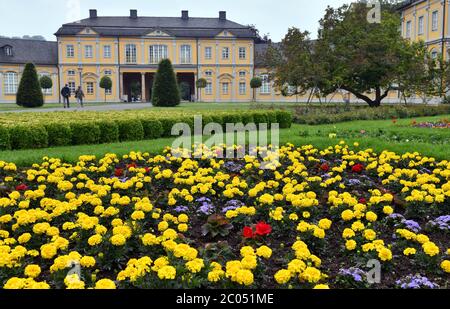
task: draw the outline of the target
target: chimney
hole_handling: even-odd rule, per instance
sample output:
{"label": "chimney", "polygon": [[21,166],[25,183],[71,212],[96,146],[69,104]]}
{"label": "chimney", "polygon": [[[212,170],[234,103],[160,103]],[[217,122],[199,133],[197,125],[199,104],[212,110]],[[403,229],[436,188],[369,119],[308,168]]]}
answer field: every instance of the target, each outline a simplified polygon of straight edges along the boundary
{"label": "chimney", "polygon": [[189,11],[185,10],[182,11],[182,17],[180,17],[184,20],[188,20],[189,18]]}
{"label": "chimney", "polygon": [[97,11],[96,9],[93,9],[89,10],[89,15],[91,19],[96,18],[97,18]]}
{"label": "chimney", "polygon": [[133,10],[135,9],[131,10],[130,11],[130,18],[135,19],[137,19],[138,15],[137,17],[137,10]]}
{"label": "chimney", "polygon": [[219,14],[219,20],[226,20],[227,16],[226,18],[226,11],[220,11]]}

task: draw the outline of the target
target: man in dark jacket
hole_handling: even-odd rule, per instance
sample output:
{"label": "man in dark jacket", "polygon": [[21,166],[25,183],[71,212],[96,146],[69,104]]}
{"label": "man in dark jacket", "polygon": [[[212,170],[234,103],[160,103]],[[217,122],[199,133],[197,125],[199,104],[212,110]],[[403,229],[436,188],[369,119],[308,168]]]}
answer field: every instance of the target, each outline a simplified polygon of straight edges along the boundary
{"label": "man in dark jacket", "polygon": [[71,93],[70,89],[67,84],[62,88],[61,93],[61,94],[64,100],[64,108],[70,108],[70,101],[69,99],[71,95]]}

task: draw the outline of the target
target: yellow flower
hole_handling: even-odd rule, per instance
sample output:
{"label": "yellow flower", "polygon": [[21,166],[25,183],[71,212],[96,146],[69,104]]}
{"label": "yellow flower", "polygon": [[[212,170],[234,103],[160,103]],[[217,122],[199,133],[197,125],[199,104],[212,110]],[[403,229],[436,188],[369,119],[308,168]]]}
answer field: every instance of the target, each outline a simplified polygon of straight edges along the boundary
{"label": "yellow flower", "polygon": [[383,261],[390,261],[392,258],[392,251],[387,248],[383,248],[378,251],[378,257]]}
{"label": "yellow flower", "polygon": [[441,265],[442,271],[443,269],[446,273],[450,273],[450,260],[444,260],[443,262],[442,260],[440,267]]}
{"label": "yellow flower", "polygon": [[214,270],[208,273],[208,281],[214,283],[220,281],[221,279],[225,274],[225,272],[224,271],[220,269],[221,270]]}
{"label": "yellow flower", "polygon": [[318,224],[318,225],[321,229],[326,230],[330,229],[332,222],[331,220],[327,219],[321,219]]}
{"label": "yellow flower", "polygon": [[308,267],[300,274],[299,278],[304,281],[311,283],[315,283],[319,281],[320,280],[322,275],[320,271],[317,268],[313,267]]}
{"label": "yellow flower", "polygon": [[31,234],[29,233],[26,233],[22,234],[22,235],[18,237],[18,242],[21,244],[27,243],[31,238]]}
{"label": "yellow flower", "polygon": [[342,237],[346,239],[351,238],[355,236],[355,232],[351,229],[347,228],[345,228],[342,234]]}
{"label": "yellow flower", "polygon": [[162,266],[157,272],[159,279],[164,280],[171,280],[175,279],[176,275],[176,269],[172,266]]}
{"label": "yellow flower", "polygon": [[95,246],[101,243],[102,241],[102,236],[97,234],[92,236],[88,238],[88,244],[91,246]]}
{"label": "yellow flower", "polygon": [[356,249],[357,244],[356,241],[352,240],[348,240],[345,245],[347,250],[351,251]]}
{"label": "yellow flower", "polygon": [[80,262],[81,266],[86,268],[90,268],[95,266],[96,262],[95,258],[90,256],[85,256],[81,258]]}
{"label": "yellow flower", "polygon": [[[330,289],[328,285],[324,284],[317,284],[319,285],[315,285],[313,289]],[[355,145],[356,147],[359,145]],[[356,142],[355,144],[357,144]]]}
{"label": "yellow flower", "polygon": [[295,259],[288,263],[288,269],[291,273],[295,274],[296,273],[301,273],[306,269],[306,265],[303,261],[298,259]]}
{"label": "yellow flower", "polygon": [[113,280],[107,279],[102,279],[98,281],[97,281],[95,285],[95,289],[107,289],[109,290],[116,289],[116,285]]}
{"label": "yellow flower", "polygon": [[384,206],[383,209],[383,213],[387,215],[391,215],[394,211],[394,209],[390,206]]}
{"label": "yellow flower", "polygon": [[416,249],[414,248],[408,248],[404,249],[403,253],[405,256],[414,255],[416,254]]}
{"label": "yellow flower", "polygon": [[257,256],[264,257],[262,258],[268,259],[270,258],[272,254],[272,250],[269,247],[265,246],[260,246],[256,251]]}
{"label": "yellow flower", "polygon": [[132,219],[135,220],[141,220],[145,219],[145,213],[142,211],[134,211],[131,216]]}
{"label": "yellow flower", "polygon": [[277,283],[281,285],[288,283],[291,280],[292,276],[291,271],[284,269],[277,271],[274,277]]}
{"label": "yellow flower", "polygon": [[376,232],[374,230],[370,229],[366,229],[365,231],[364,229],[363,235],[365,239],[370,240],[374,240],[376,237]]}
{"label": "yellow flower", "polygon": [[41,269],[39,265],[32,264],[25,266],[24,274],[29,277],[32,278],[36,278],[41,273]]}
{"label": "yellow flower", "polygon": [[353,217],[353,212],[350,210],[348,209],[344,211],[341,214],[341,216],[344,221],[348,221],[353,219],[354,215]]}
{"label": "yellow flower", "polygon": [[244,269],[240,269],[242,270],[238,270],[235,276],[235,281],[240,284],[243,285],[248,286],[252,285],[254,281],[254,277],[252,272],[250,270]]}
{"label": "yellow flower", "polygon": [[422,247],[424,251],[427,255],[431,256],[431,257],[436,255],[439,254],[439,247],[438,247],[432,242],[427,242],[423,244]]}
{"label": "yellow flower", "polygon": [[49,259],[53,258],[56,254],[57,253],[57,249],[55,245],[53,244],[45,244],[40,247],[41,252],[41,256],[45,259]]}
{"label": "yellow flower", "polygon": [[377,215],[373,212],[370,211],[366,213],[366,219],[371,222],[375,222],[377,219]]}
{"label": "yellow flower", "polygon": [[169,226],[168,222],[164,221],[161,221],[158,225],[158,230],[161,231],[165,231]]}
{"label": "yellow flower", "polygon": [[188,231],[188,225],[184,223],[180,224],[178,226],[178,231],[183,232],[184,232]]}
{"label": "yellow flower", "polygon": [[126,241],[126,238],[121,234],[116,234],[118,235],[114,235],[110,238],[110,242],[115,246],[121,246],[125,245]]}
{"label": "yellow flower", "polygon": [[255,252],[253,248],[249,246],[245,246],[241,248],[240,253],[242,257],[244,257],[250,255],[255,255]]}
{"label": "yellow flower", "polygon": [[178,217],[178,221],[181,223],[188,223],[189,219],[189,217],[185,214],[180,214]]}
{"label": "yellow flower", "polygon": [[313,232],[313,235],[318,238],[321,239],[323,239],[325,236],[325,231],[323,229],[319,228],[315,228]]}
{"label": "yellow flower", "polygon": [[191,272],[193,273],[197,273],[201,271],[201,270],[204,266],[204,263],[202,259],[197,259],[199,258],[192,260],[188,262],[185,264],[187,269]]}

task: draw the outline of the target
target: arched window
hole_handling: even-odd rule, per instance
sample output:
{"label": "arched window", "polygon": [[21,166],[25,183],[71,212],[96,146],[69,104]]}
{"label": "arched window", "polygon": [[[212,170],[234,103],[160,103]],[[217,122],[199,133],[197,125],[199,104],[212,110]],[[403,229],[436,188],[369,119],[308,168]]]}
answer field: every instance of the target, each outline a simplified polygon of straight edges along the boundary
{"label": "arched window", "polygon": [[4,76],[4,90],[5,94],[15,94],[17,93],[18,81],[18,74],[15,72],[6,72]]}

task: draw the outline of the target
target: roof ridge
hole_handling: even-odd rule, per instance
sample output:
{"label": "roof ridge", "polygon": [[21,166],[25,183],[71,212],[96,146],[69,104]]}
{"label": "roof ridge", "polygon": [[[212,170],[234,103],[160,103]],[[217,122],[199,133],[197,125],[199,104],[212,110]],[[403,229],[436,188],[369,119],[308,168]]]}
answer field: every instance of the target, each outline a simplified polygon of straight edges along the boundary
{"label": "roof ridge", "polygon": [[13,40],[30,41],[40,42],[51,43],[57,43],[57,41],[52,41],[36,39],[19,38],[2,37],[0,37],[0,40],[4,39],[9,40]]}

